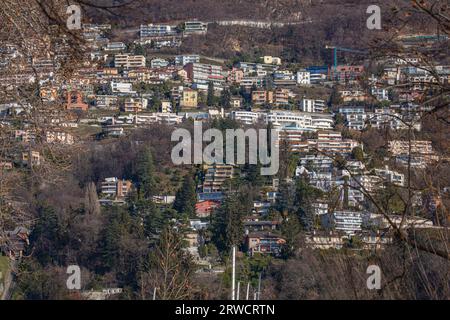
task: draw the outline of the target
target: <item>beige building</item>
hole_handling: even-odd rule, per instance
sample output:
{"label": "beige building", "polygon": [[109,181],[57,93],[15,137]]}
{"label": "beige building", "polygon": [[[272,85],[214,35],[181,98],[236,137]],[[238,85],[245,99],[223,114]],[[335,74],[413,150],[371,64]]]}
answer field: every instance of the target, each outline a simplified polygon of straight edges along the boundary
{"label": "beige building", "polygon": [[115,67],[133,68],[144,67],[146,66],[146,60],[145,56],[138,55],[134,56],[126,54],[122,54],[124,55],[117,55],[116,54],[114,64],[115,62]]}
{"label": "beige building", "polygon": [[281,65],[281,63],[282,63],[280,58],[271,56],[264,56],[260,58],[262,59],[264,64],[268,64]]}
{"label": "beige building", "polygon": [[183,108],[196,108],[198,105],[198,92],[194,90],[190,89],[184,89],[180,100],[180,106]]}
{"label": "beige building", "polygon": [[252,101],[253,105],[258,106],[260,106],[266,104],[272,104],[274,100],[274,96],[272,91],[253,91],[252,94]]}

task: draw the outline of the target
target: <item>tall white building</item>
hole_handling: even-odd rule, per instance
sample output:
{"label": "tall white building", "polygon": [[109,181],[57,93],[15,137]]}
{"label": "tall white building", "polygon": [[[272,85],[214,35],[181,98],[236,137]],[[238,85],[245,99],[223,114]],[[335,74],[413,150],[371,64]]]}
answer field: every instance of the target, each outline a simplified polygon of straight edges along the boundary
{"label": "tall white building", "polygon": [[298,85],[310,85],[311,83],[311,75],[309,71],[298,71],[296,76],[296,80]]}

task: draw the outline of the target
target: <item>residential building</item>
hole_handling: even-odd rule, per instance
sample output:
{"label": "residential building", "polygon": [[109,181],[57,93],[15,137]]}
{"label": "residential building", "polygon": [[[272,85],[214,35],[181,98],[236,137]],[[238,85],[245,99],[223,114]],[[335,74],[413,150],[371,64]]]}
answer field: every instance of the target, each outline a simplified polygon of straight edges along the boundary
{"label": "residential building", "polygon": [[242,107],[243,100],[241,96],[233,96],[230,98],[230,102],[231,108],[238,109]]}
{"label": "residential building", "polygon": [[95,106],[98,108],[102,109],[117,110],[119,106],[118,105],[118,97],[114,95],[96,95],[95,98]]}
{"label": "residential building", "polygon": [[300,106],[301,111],[305,112],[314,113],[322,113],[326,110],[325,101],[320,99],[309,99],[303,98],[301,101],[301,108]]}
{"label": "residential building", "polygon": [[106,198],[115,199],[123,199],[126,197],[132,186],[132,182],[131,181],[119,179],[115,177],[110,177],[112,178],[106,178],[101,184],[101,194],[105,196]]}
{"label": "residential building", "polygon": [[132,94],[136,92],[132,90],[132,85],[131,83],[117,82],[111,82],[111,88],[113,93],[126,94]]}
{"label": "residential building", "polygon": [[184,24],[184,33],[185,35],[198,34],[206,34],[207,32],[207,23],[206,23],[199,21],[186,21]]}
{"label": "residential building", "polygon": [[290,90],[288,89],[283,89],[279,88],[275,90],[274,95],[274,105],[278,107],[287,106],[289,106],[289,100]]}
{"label": "residential building", "polygon": [[151,60],[151,68],[160,68],[167,67],[169,64],[170,63],[166,60],[158,58],[154,58],[156,59]]}
{"label": "residential building", "polygon": [[127,49],[126,45],[122,42],[111,42],[107,44],[104,49],[106,51],[124,51]]}
{"label": "residential building", "polygon": [[230,115],[232,119],[243,122],[243,123],[248,124],[252,124],[257,123],[260,116],[260,114],[255,112],[247,111],[232,111]]}
{"label": "residential building", "polygon": [[205,201],[201,201],[196,204],[195,207],[196,216],[200,218],[205,218],[209,217],[214,210],[219,207],[220,203],[221,202],[215,201],[207,200]]}
{"label": "residential building", "polygon": [[67,102],[66,106],[67,110],[80,111],[86,111],[88,110],[88,106],[87,104],[83,102],[83,98],[81,92],[77,91],[68,91],[67,94]]}
{"label": "residential building", "polygon": [[145,42],[150,39],[154,38],[169,37],[177,35],[178,31],[177,30],[176,25],[158,24],[149,24],[145,25],[141,25],[140,28],[140,36],[141,42]]}
{"label": "residential building", "polygon": [[250,233],[246,235],[245,240],[245,245],[247,252],[251,255],[257,253],[266,254],[270,254],[275,256],[279,256],[281,254],[281,250],[283,246],[286,242],[286,240],[279,236],[268,232],[256,232],[254,233]]}
{"label": "residential building", "polygon": [[258,106],[262,106],[267,104],[271,104],[274,102],[274,98],[273,91],[253,91],[252,94],[252,101],[253,105]]}
{"label": "residential building", "polygon": [[288,129],[288,127],[292,127],[294,124],[294,128],[298,130],[311,131],[321,130],[326,129],[332,129],[334,122],[331,115],[325,114],[315,114],[307,113],[295,112],[273,111],[263,115],[265,122],[267,123],[271,122],[275,127],[279,127],[281,129]]}
{"label": "residential building", "polygon": [[56,143],[61,144],[70,145],[74,144],[74,138],[72,134],[66,132],[60,131],[47,131],[46,134],[46,142],[49,143]]}
{"label": "residential building", "polygon": [[321,216],[322,220],[322,225],[327,229],[332,229],[338,232],[342,232],[348,235],[354,235],[362,230],[362,212],[346,211],[336,211],[331,214],[323,215]]}
{"label": "residential building", "polygon": [[383,179],[385,182],[393,184],[400,186],[404,186],[405,184],[405,175],[389,169],[390,168],[386,165],[384,169],[375,169],[375,174]]}
{"label": "residential building", "polygon": [[138,98],[140,99],[134,98],[127,98],[124,103],[124,112],[138,113],[143,111],[147,108],[148,104],[148,100],[144,98]]}
{"label": "residential building", "polygon": [[271,56],[264,56],[260,58],[263,62],[265,64],[270,64],[281,65],[282,62],[280,58]]}
{"label": "residential building", "polygon": [[193,86],[199,89],[207,90],[210,82],[214,85],[214,90],[222,90],[225,82],[225,77],[221,66],[207,64],[197,63],[189,63],[183,67],[187,74],[188,79],[192,82]]}
{"label": "residential building", "polygon": [[22,153],[22,164],[26,165],[27,166],[38,166],[41,164],[41,160],[40,153],[36,151],[29,151],[31,152],[26,152]]}
{"label": "residential building", "polygon": [[231,71],[228,74],[227,78],[227,82],[233,84],[239,84],[243,81],[244,77],[244,73],[241,69],[233,67]]}
{"label": "residential building", "polygon": [[310,72],[305,70],[302,70],[297,72],[296,77],[297,84],[301,86],[307,86],[311,85],[311,74]]}
{"label": "residential building", "polygon": [[170,101],[166,100],[162,100],[161,103],[161,112],[164,113],[171,113],[173,110],[172,103]]}
{"label": "residential building", "polygon": [[134,55],[122,54],[120,55],[116,55],[114,60],[115,66],[116,68],[120,67],[127,68],[142,68],[146,66],[146,60],[145,56],[139,55]]}
{"label": "residential building", "polygon": [[431,141],[423,140],[415,140],[411,141],[411,154],[409,153],[410,147],[409,141],[393,140],[389,142],[389,150],[400,162],[405,164],[408,163],[408,158],[411,157],[411,165],[415,166],[422,167],[440,159],[435,153],[432,147]]}
{"label": "residential building", "polygon": [[186,64],[193,63],[200,63],[200,56],[196,54],[192,54],[190,55],[179,55],[175,57],[175,64],[178,65],[185,66]]}
{"label": "residential building", "polygon": [[203,192],[217,192],[222,191],[222,186],[225,181],[233,177],[234,169],[233,165],[219,164],[214,164],[212,165],[204,165],[203,167],[204,173],[205,171],[203,182]]}
{"label": "residential building", "polygon": [[[24,253],[26,249],[30,244],[29,237],[30,233],[28,229],[24,227],[18,227],[11,231],[6,230],[4,233],[4,238],[0,236],[0,253],[2,253],[10,259],[13,260],[17,260],[22,258]],[[3,283],[0,280],[0,290]]]}
{"label": "residential building", "polygon": [[185,88],[181,94],[180,105],[183,108],[197,108],[198,104],[198,91],[186,88]]}

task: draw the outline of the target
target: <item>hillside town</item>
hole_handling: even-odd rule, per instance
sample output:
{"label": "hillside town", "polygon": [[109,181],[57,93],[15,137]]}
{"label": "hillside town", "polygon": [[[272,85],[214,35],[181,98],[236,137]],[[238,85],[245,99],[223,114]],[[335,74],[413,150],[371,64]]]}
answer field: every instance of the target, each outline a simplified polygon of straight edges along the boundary
{"label": "hillside town", "polygon": [[[413,48],[418,40],[423,48],[433,48],[450,40],[443,34],[404,33],[399,43],[406,49],[402,56],[386,52],[375,57],[370,50],[322,45],[330,58],[327,64],[310,64],[264,53],[247,59],[242,55],[230,60],[194,52],[181,52],[180,46],[192,37],[207,37],[212,23],[193,19],[168,23],[150,22],[135,26],[125,41],[116,35],[124,31],[114,24],[85,23],[78,32],[82,49],[77,61],[72,60],[73,38],[65,34],[39,39],[28,37],[26,47],[33,47],[33,56],[28,55],[13,41],[2,41],[0,48],[0,124],[2,144],[0,155],[0,204],[2,216],[9,215],[0,225],[0,244],[2,273],[13,272],[16,284],[8,295],[18,298],[37,298],[27,292],[26,276],[19,276],[24,267],[41,272],[51,263],[62,268],[74,262],[89,270],[90,281],[79,293],[69,292],[68,297],[78,299],[103,299],[135,293],[144,288],[162,299],[193,298],[188,295],[169,295],[151,280],[141,285],[139,281],[142,270],[134,265],[146,249],[163,243],[173,243],[178,259],[189,259],[193,269],[178,271],[180,276],[226,283],[218,296],[205,292],[203,298],[217,298],[229,294],[231,250],[236,249],[241,289],[248,285],[259,297],[269,266],[309,251],[361,255],[382,255],[401,240],[417,250],[419,240],[410,241],[411,234],[434,239],[442,233],[448,235],[450,187],[449,172],[448,88],[450,81],[450,62],[447,55],[430,60]],[[280,170],[275,176],[260,175],[260,165],[221,162],[176,166],[169,158],[176,141],[171,140],[172,131],[182,128],[190,131],[198,121],[206,128],[227,129],[266,129],[277,133],[276,144],[280,151]],[[424,239],[426,248],[442,257],[441,246],[431,247]],[[29,263],[29,255],[34,255],[36,262]]]}

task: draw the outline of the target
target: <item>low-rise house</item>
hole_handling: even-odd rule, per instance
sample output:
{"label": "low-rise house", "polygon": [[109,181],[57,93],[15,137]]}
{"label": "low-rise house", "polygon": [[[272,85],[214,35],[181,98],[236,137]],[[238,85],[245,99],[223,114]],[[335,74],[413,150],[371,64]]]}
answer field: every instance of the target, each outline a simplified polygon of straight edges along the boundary
{"label": "low-rise house", "polygon": [[107,178],[101,183],[101,194],[103,195],[102,200],[123,201],[127,195],[130,191],[132,186],[132,182],[131,181],[119,179],[115,177]]}
{"label": "low-rise house", "polygon": [[169,64],[170,63],[166,60],[160,58],[156,58],[152,60],[151,61],[151,68],[160,68],[167,67]]}
{"label": "low-rise house", "polygon": [[119,295],[123,292],[123,288],[107,288],[109,289],[104,289],[101,291],[93,291],[95,290],[85,291],[81,292],[81,297],[86,300],[106,300],[115,295]]}
{"label": "low-rise house", "polygon": [[46,142],[49,143],[55,143],[69,145],[73,145],[74,143],[74,138],[72,134],[62,131],[47,131],[46,134]]}
{"label": "low-rise house", "polygon": [[279,228],[281,222],[277,221],[245,221],[244,224],[244,228],[247,233],[251,232],[270,231],[268,232],[274,231]]}
{"label": "low-rise house", "polygon": [[389,170],[389,167],[386,165],[384,169],[375,169],[375,174],[380,177],[385,181],[389,183],[394,184],[400,186],[404,186],[405,183],[405,179],[404,174],[402,174],[392,170]]}
{"label": "low-rise house", "polygon": [[16,260],[22,258],[24,252],[26,248],[30,244],[29,239],[29,229],[22,227],[18,227],[12,231],[6,231],[4,234],[4,238],[0,237],[0,251],[5,255],[11,259]]}
{"label": "low-rise house", "polygon": [[9,161],[4,161],[0,160],[0,171],[5,170],[12,170],[13,168],[13,163]]}
{"label": "low-rise house", "polygon": [[327,231],[320,232],[314,231],[313,233],[306,236],[305,239],[306,246],[313,249],[320,249],[324,250],[333,249],[339,249],[343,248],[345,239],[339,234],[332,232],[325,232]]}
{"label": "low-rise house", "polygon": [[153,196],[152,199],[154,203],[159,204],[172,204],[175,200],[176,197],[174,196],[170,196],[166,195],[164,196],[160,195],[162,196]]}
{"label": "low-rise house", "polygon": [[260,58],[263,62],[264,64],[268,64],[281,65],[282,63],[281,58],[277,57],[269,56],[264,56]]}
{"label": "low-rise house", "polygon": [[230,98],[230,102],[231,108],[233,108],[238,109],[242,107],[242,97],[238,96],[233,96]]}
{"label": "low-rise house", "polygon": [[209,217],[214,210],[220,206],[220,202],[216,201],[208,200],[204,201],[201,201],[197,203],[196,202],[195,208],[196,216],[203,218]]}
{"label": "low-rise house", "polygon": [[286,244],[286,240],[278,235],[273,234],[269,232],[256,232],[254,233],[248,233],[245,238],[245,246],[247,253],[251,256],[256,253],[266,254],[270,254],[275,256],[279,256],[281,254],[281,250],[284,244]]}
{"label": "low-rise house", "polygon": [[111,82],[111,84],[110,85],[113,93],[126,94],[134,94],[135,92],[132,88],[132,83],[118,82]]}
{"label": "low-rise house", "polygon": [[66,106],[67,110],[82,111],[86,111],[88,110],[88,106],[87,104],[83,102],[83,98],[81,92],[77,91],[68,91],[67,94],[67,102]]}
{"label": "low-rise house", "polygon": [[22,153],[22,164],[28,166],[38,166],[41,164],[41,160],[40,153],[36,151],[29,151],[31,152],[26,152]]}

